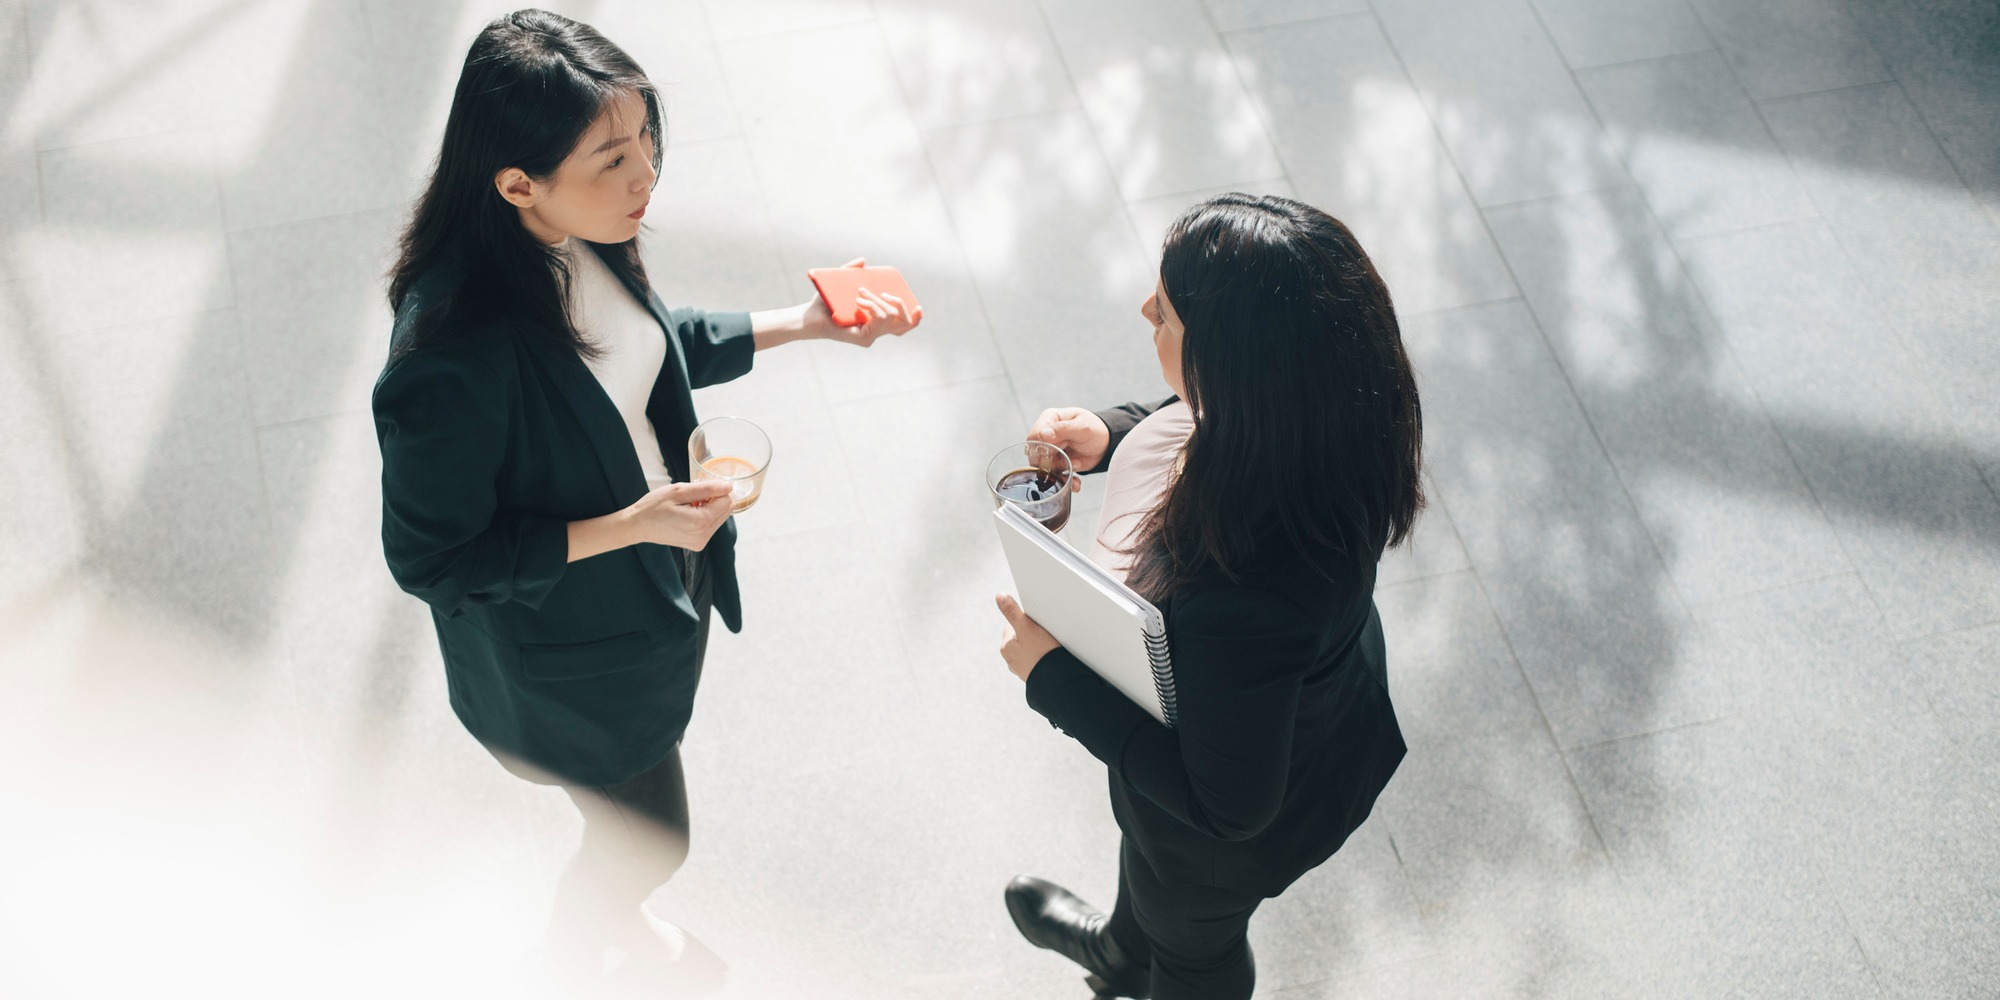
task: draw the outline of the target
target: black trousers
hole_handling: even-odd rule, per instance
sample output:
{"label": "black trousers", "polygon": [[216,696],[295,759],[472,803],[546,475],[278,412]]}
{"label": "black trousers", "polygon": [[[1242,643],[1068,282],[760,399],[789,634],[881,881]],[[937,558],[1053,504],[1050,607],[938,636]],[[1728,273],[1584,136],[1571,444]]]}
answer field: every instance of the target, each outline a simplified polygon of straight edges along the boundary
{"label": "black trousers", "polygon": [[[677,744],[659,763],[629,780],[606,786],[562,785],[585,820],[582,842],[560,878],[551,915],[549,936],[556,946],[582,952],[637,930],[640,904],[679,869],[688,854],[690,823],[681,755]],[[684,581],[698,613],[697,659],[706,656],[713,586],[700,553],[681,554]]]}
{"label": "black trousers", "polygon": [[1197,885],[1170,887],[1161,884],[1150,865],[1126,839],[1121,846],[1119,893],[1107,930],[1130,958],[1150,966],[1152,1000],[1249,1000],[1256,980],[1254,962],[1247,936],[1249,920],[1264,898],[1217,887]]}

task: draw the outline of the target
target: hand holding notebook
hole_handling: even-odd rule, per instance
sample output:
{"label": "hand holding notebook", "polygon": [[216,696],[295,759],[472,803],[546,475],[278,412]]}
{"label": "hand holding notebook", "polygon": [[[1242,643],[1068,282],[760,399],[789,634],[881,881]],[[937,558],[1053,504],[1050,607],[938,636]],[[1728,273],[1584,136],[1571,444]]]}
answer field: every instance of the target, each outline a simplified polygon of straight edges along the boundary
{"label": "hand holding notebook", "polygon": [[1177,702],[1164,620],[1157,608],[1010,503],[995,509],[996,527],[1025,613],[1079,660],[1163,724],[1172,728],[1177,722]]}

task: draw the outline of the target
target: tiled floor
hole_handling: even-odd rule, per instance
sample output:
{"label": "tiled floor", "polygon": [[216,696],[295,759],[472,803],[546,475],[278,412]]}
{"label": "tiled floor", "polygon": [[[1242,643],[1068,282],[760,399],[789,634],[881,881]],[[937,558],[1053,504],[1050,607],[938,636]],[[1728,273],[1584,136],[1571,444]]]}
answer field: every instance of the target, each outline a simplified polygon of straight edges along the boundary
{"label": "tiled floor", "polygon": [[[781,453],[765,503],[742,519],[747,631],[717,639],[687,751],[697,832],[689,867],[655,902],[725,959],[733,998],[1084,997],[1076,969],[1017,940],[998,893],[1017,871],[1053,876],[1108,904],[1116,843],[1097,764],[1028,711],[997,657],[989,595],[1005,583],[976,481],[981,462],[1043,406],[1161,395],[1138,312],[1168,220],[1208,192],[1293,193],[1350,220],[1392,284],[1425,393],[1434,508],[1382,575],[1394,689],[1413,751],[1370,822],[1335,859],[1267,908],[1253,929],[1264,997],[1974,997],[2000,992],[2000,230],[2000,12],[1982,0],[611,0],[559,4],[629,48],[668,94],[672,137],[648,254],[669,300],[718,308],[782,306],[809,294],[802,270],[860,255],[903,266],[929,306],[922,330],[866,352],[824,344],[784,349],[699,401],[772,427]],[[378,464],[365,396],[387,341],[380,279],[390,242],[432,156],[464,45],[500,5],[380,0],[0,0],[0,461],[0,996],[520,996],[552,881],[579,828],[563,795],[504,775],[451,718],[424,608],[392,586],[376,545]]]}

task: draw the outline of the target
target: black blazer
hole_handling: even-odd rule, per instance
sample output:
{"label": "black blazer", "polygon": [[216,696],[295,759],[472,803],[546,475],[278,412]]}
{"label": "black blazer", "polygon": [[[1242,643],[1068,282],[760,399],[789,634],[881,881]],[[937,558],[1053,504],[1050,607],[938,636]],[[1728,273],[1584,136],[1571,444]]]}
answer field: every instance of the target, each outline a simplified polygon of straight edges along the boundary
{"label": "black blazer", "polygon": [[[1269,897],[1330,857],[1366,818],[1407,750],[1388,694],[1382,631],[1372,598],[1377,559],[1345,560],[1329,580],[1295,557],[1261,559],[1239,585],[1222,582],[1175,594],[1163,604],[1179,697],[1178,728],[1166,729],[1061,647],[1043,657],[1026,684],[1028,703],[1109,766],[1113,812],[1122,830],[1166,885],[1203,884]],[[1171,399],[1152,405],[1131,404],[1100,413],[1113,431],[1113,449],[1136,422]]]}
{"label": "black blazer", "polygon": [[[624,509],[648,491],[633,442],[615,406],[576,352],[550,336],[503,322],[452,340],[453,347],[398,354],[420,313],[447,292],[451,277],[425,276],[398,310],[390,360],[375,384],[372,403],[383,464],[383,545],[389,568],[401,587],[429,603],[444,659],[452,707],[471,733],[490,747],[568,782],[601,786],[631,777],[661,760],[686,729],[698,680],[697,618],[672,551],[646,543],[567,563],[567,523]],[[669,469],[682,482],[689,476],[684,441],[696,423],[690,388],[734,379],[751,369],[754,346],[748,314],[667,309],[649,290],[629,288],[657,318],[670,347],[647,407]],[[717,612],[733,632],[742,626],[731,521],[715,533],[705,550]]]}

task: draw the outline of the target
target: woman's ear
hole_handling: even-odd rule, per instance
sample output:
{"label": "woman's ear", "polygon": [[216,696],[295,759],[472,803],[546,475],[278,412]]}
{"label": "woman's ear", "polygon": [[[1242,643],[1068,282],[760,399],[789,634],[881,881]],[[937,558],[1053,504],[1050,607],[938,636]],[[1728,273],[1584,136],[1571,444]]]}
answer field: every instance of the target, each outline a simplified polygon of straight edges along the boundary
{"label": "woman's ear", "polygon": [[508,167],[495,175],[495,185],[501,196],[510,203],[519,208],[532,208],[542,199],[545,188],[536,182],[519,167]]}

